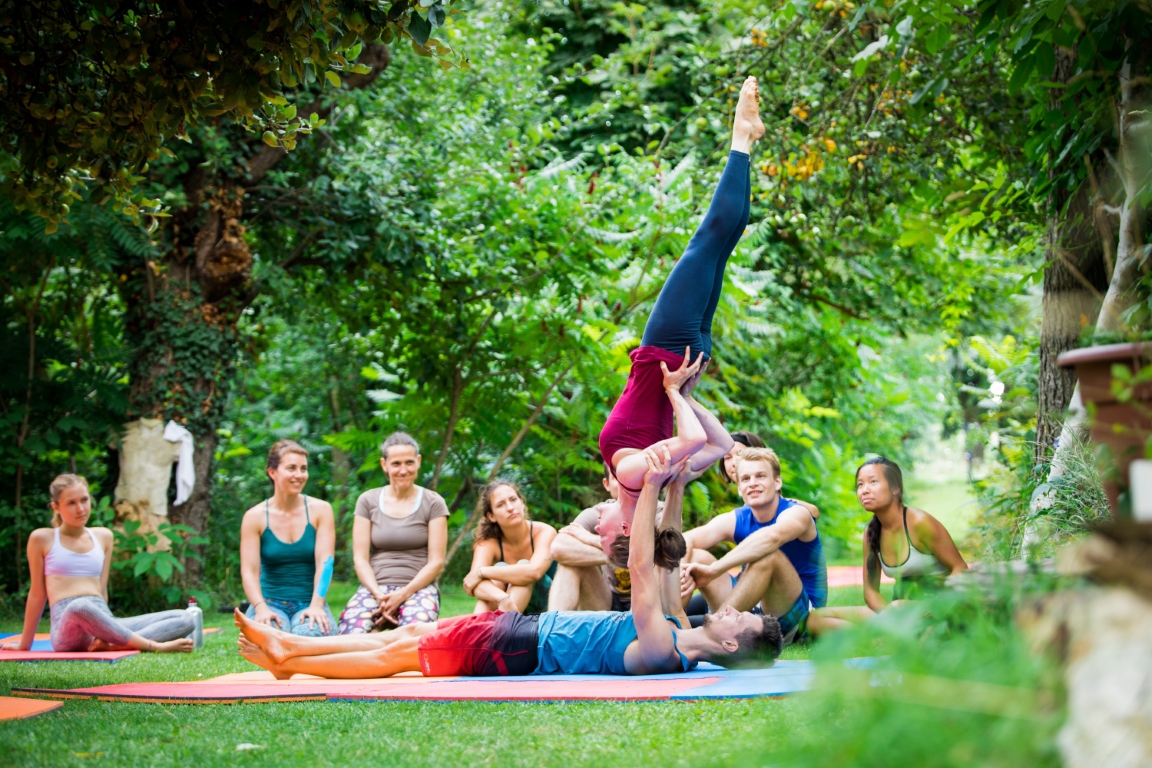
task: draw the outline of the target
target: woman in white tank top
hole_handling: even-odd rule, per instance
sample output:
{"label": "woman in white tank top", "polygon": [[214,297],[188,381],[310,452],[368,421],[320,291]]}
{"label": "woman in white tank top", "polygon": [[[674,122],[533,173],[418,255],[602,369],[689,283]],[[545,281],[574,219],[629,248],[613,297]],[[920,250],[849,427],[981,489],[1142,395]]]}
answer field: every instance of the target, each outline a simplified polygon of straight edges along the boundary
{"label": "woman in white tank top", "polygon": [[[904,505],[902,474],[898,465],[884,457],[876,457],[865,462],[856,473],[856,492],[861,505],[874,514],[863,536],[864,606],[821,608],[809,616],[808,630],[815,635],[867,620],[886,608],[903,603],[920,590],[937,588],[947,576],[964,572],[968,567],[949,533],[939,521],[925,511]],[[880,572],[896,580],[891,603],[880,592]]]}
{"label": "woman in white tank top", "polygon": [[110,529],[85,527],[91,512],[91,500],[86,479],[66,473],[57,477],[50,486],[54,516],[54,527],[37,529],[30,535],[27,550],[31,581],[26,607],[23,632],[19,641],[4,644],[0,650],[26,651],[31,649],[46,601],[50,604],[52,650],[61,652],[92,651],[126,648],[158,652],[191,651],[193,642],[186,637],[194,630],[193,618],[184,610],[172,610],[124,619],[115,619],[107,605],[107,585],[113,547],[113,535]]}

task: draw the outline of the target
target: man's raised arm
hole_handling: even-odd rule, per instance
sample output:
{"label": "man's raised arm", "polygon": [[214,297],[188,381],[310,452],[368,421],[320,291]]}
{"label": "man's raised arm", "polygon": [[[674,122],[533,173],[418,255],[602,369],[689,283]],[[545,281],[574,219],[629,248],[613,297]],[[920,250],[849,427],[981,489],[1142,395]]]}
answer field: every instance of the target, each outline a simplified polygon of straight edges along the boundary
{"label": "man's raised arm", "polygon": [[645,672],[660,672],[666,670],[673,659],[678,659],[672,635],[662,610],[660,585],[656,577],[654,559],[656,507],[660,486],[665,479],[679,472],[687,461],[688,456],[676,465],[671,465],[671,455],[667,447],[659,444],[643,452],[649,468],[644,478],[644,484],[638,500],[633,521],[628,562],[631,584],[631,606]]}

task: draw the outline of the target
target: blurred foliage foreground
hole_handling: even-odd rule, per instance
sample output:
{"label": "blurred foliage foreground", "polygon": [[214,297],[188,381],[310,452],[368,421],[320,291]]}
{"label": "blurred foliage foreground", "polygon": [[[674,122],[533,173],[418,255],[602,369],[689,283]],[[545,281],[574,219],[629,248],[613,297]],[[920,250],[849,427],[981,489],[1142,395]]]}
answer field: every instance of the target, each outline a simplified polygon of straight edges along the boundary
{"label": "blurred foliage foreground", "polygon": [[1063,687],[1056,659],[1035,650],[1014,618],[1019,608],[1033,603],[1055,584],[1023,586],[1001,581],[994,594],[953,592],[885,612],[869,623],[821,639],[812,652],[818,668],[815,690],[802,697],[807,727],[789,741],[798,745],[776,764],[846,766],[914,765],[965,768],[972,766],[1061,766],[1055,738],[1064,718]]}

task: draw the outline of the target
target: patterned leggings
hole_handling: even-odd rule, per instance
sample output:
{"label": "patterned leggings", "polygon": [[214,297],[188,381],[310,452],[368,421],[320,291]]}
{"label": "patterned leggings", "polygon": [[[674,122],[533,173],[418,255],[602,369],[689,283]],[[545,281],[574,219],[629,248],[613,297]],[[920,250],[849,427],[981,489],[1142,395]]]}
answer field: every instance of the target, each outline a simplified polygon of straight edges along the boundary
{"label": "patterned leggings", "polygon": [[176,609],[123,619],[115,618],[104,600],[94,596],[80,596],[61,600],[50,607],[52,649],[59,652],[87,651],[94,638],[116,647],[125,645],[133,633],[155,642],[166,642],[190,635],[194,629],[194,622],[186,610]]}
{"label": "patterned leggings", "polygon": [[[338,635],[369,633],[374,627],[372,614],[380,604],[365,587],[361,586],[347,604],[339,620]],[[439,617],[440,595],[438,589],[434,584],[419,590],[400,606],[398,613],[399,626],[422,622],[436,622]],[[381,589],[386,594],[399,590],[398,586],[386,586]]]}

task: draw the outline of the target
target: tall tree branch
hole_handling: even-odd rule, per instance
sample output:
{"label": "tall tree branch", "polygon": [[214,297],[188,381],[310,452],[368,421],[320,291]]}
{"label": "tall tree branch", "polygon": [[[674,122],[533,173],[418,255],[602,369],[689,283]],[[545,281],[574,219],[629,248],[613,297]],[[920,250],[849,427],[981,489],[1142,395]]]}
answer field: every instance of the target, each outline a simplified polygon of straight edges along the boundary
{"label": "tall tree branch", "polygon": [[[543,412],[553,391],[570,372],[576,363],[574,359],[550,384],[536,404],[532,412],[489,471],[487,482],[490,482],[496,478],[503,465],[516,449]],[[446,563],[450,562],[469,533],[477,523],[482,505],[478,505],[459,532],[449,548],[445,559]]]}

